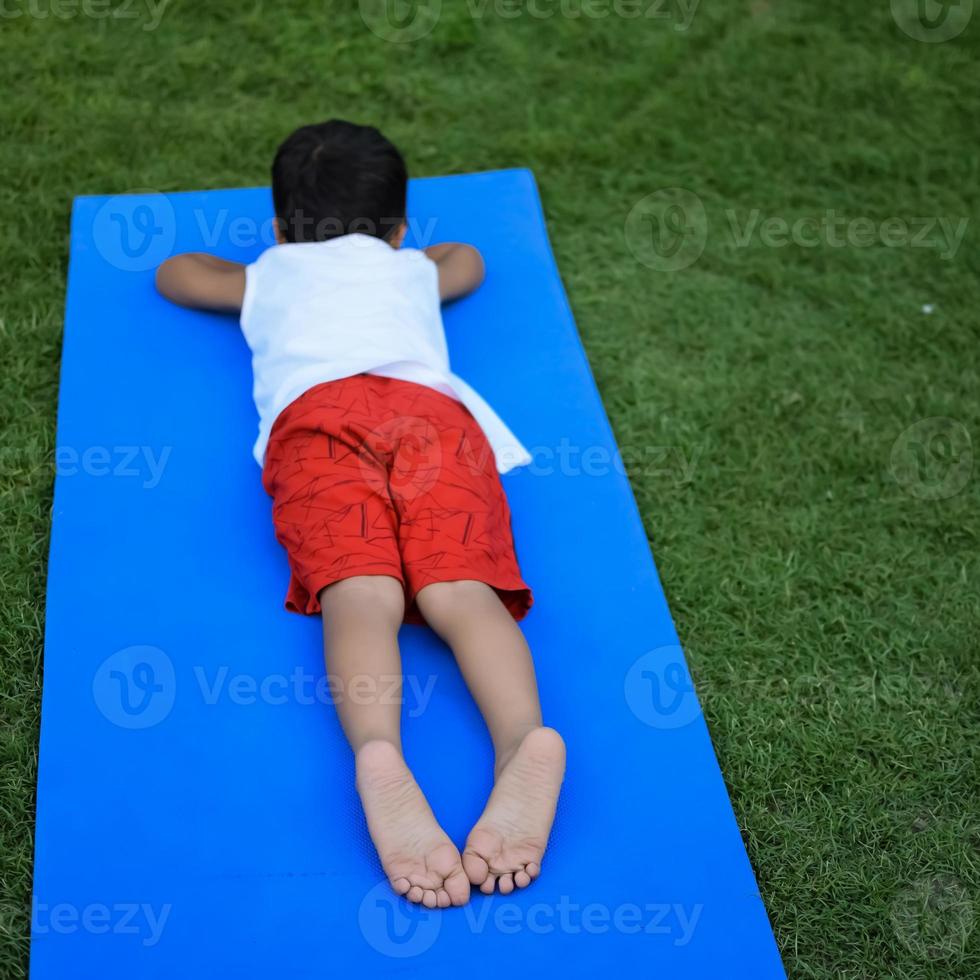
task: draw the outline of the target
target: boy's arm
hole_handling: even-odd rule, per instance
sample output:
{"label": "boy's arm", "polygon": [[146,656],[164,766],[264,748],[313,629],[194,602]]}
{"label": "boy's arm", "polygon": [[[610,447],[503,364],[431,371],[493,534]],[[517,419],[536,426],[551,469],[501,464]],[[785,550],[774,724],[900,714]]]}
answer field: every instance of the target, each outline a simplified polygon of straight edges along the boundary
{"label": "boy's arm", "polygon": [[473,291],[484,281],[484,264],[480,252],[471,245],[460,243],[445,243],[426,247],[423,252],[437,265],[438,273],[440,298],[444,302],[464,296]]}
{"label": "boy's arm", "polygon": [[171,257],[161,264],[156,273],[156,285],[159,292],[168,299],[182,306],[205,310],[236,312],[241,309],[245,288],[245,265],[202,253],[186,253]]}

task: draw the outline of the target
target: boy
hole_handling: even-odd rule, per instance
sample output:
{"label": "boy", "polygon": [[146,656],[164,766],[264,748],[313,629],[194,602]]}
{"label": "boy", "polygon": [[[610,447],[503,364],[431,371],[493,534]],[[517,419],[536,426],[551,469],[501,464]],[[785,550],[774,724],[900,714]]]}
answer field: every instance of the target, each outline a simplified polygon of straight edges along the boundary
{"label": "boy", "polygon": [[449,243],[418,250],[401,248],[406,232],[407,171],[399,151],[375,129],[334,120],[296,130],[279,148],[271,172],[277,243],[248,267],[200,253],[174,256],[158,268],[157,287],[166,298],[187,307],[238,312],[253,357],[254,395],[261,423],[254,451],[271,498],[276,535],[288,553],[291,575],[285,604],[292,611],[322,615],[327,672],[343,691],[360,675],[401,676],[397,634],[402,621],[426,623],[449,645],[489,729],[495,752],[495,786],[461,853],[442,830],[402,757],[398,699],[341,698],[336,709],[355,756],[357,785],[371,836],[394,891],[430,908],[465,904],[472,884],[485,894],[526,887],[539,873],[564,771],[565,747],[557,731],[543,727],[533,664],[518,621],[533,602],[515,559],[508,506],[497,473],[529,461],[527,453],[485,401],[450,370],[439,304],[474,291],[483,280],[482,256],[470,245]]}

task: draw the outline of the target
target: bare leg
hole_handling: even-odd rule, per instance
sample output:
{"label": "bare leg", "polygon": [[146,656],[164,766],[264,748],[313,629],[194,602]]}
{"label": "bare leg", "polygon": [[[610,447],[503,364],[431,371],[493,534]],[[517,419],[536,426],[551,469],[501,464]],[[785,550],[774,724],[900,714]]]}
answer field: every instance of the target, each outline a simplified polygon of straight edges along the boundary
{"label": "bare leg", "polygon": [[404,601],[402,586],[395,578],[384,576],[360,576],[340,581],[324,590],[320,595],[323,623],[326,666],[332,689],[336,691],[335,704],[340,722],[355,754],[366,742],[377,739],[389,742],[400,751],[401,683],[401,664],[397,635],[403,617]]}
{"label": "bare leg", "polygon": [[495,785],[484,812],[469,835],[462,860],[470,881],[486,894],[492,893],[497,883],[502,894],[527,886],[538,874],[554,815],[565,764],[564,744],[556,731],[543,727],[533,664],[524,635],[494,591],[487,585],[472,580],[431,584],[418,592],[417,603],[428,624],[451,646],[466,682],[488,726],[495,752]]}
{"label": "bare leg", "polygon": [[396,579],[385,576],[357,576],[327,587],[320,595],[323,617],[326,662],[340,722],[355,754],[357,785],[373,842],[395,892],[428,907],[461,905],[469,898],[470,886],[457,849],[435,820],[430,807],[402,757],[400,735],[401,669],[397,633],[403,619],[404,601],[402,586]]}

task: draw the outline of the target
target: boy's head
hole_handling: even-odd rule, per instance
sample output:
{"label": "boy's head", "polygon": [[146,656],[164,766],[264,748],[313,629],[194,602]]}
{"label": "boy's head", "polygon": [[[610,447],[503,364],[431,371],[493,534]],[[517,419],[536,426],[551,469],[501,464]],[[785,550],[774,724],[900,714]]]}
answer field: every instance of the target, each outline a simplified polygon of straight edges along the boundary
{"label": "boy's head", "polygon": [[397,247],[403,238],[406,212],[407,170],[400,152],[376,129],[339,120],[300,127],[279,146],[272,168],[272,190],[279,240],[285,242],[307,242],[322,241],[357,232],[384,239]]}

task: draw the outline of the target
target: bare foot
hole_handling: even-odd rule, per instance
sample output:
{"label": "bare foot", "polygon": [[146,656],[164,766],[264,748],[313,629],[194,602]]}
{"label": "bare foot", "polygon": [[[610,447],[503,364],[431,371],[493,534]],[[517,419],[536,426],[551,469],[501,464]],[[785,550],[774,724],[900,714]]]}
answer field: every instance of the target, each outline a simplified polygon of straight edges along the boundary
{"label": "bare foot", "polygon": [[375,740],[362,745],[356,756],[357,785],[367,819],[368,827],[383,867],[395,892],[429,908],[464,905],[469,898],[470,886],[458,850],[438,824],[426,800],[398,750],[388,741]]}
{"label": "bare foot", "polygon": [[560,735],[553,729],[541,727],[528,733],[501,772],[482,815],[468,837],[462,859],[469,881],[485,894],[492,894],[496,885],[505,896],[517,888],[526,887],[541,871],[541,862],[553,821],[565,765],[565,747]]}

